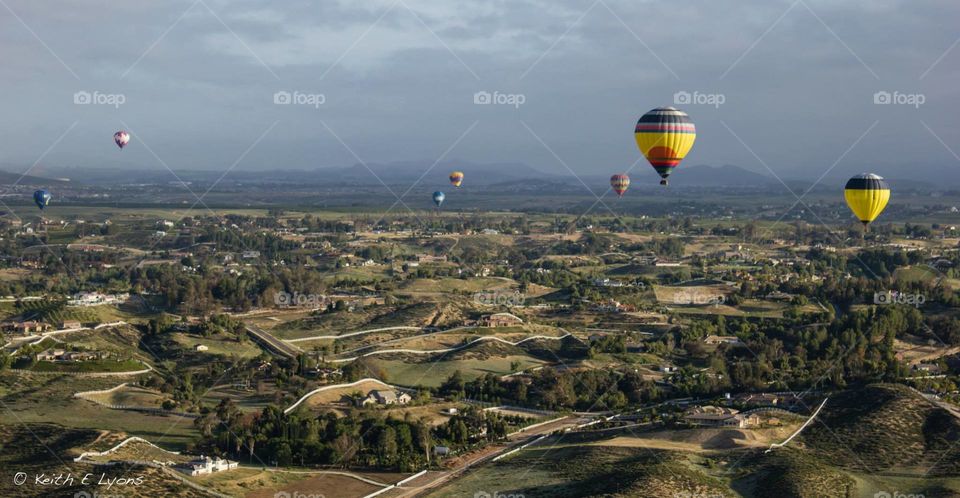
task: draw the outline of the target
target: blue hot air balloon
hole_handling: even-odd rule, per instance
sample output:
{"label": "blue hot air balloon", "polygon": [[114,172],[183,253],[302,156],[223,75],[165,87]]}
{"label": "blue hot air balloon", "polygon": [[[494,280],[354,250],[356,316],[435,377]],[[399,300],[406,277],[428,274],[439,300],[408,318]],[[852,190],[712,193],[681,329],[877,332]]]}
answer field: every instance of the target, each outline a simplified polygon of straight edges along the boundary
{"label": "blue hot air balloon", "polygon": [[35,202],[41,210],[48,205],[52,197],[50,193],[45,190],[38,190],[33,193],[33,198]]}
{"label": "blue hot air balloon", "polygon": [[439,209],[445,198],[445,194],[443,192],[439,191],[435,191],[432,196],[433,201]]}

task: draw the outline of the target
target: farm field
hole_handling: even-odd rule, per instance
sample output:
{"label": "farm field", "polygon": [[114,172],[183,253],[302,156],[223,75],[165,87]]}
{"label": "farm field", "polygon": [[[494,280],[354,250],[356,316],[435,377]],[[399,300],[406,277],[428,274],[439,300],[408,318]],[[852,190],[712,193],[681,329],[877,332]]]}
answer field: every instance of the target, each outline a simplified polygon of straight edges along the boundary
{"label": "farm field", "polygon": [[202,345],[208,348],[206,351],[198,351],[198,353],[230,357],[245,358],[256,358],[262,354],[263,350],[250,340],[239,342],[233,337],[219,336],[203,337],[190,334],[178,333],[172,333],[171,338],[186,349],[194,349],[198,345]]}
{"label": "farm field", "polygon": [[90,401],[72,397],[77,392],[114,388],[118,382],[115,378],[100,378],[46,375],[42,376],[20,375],[12,373],[2,373],[0,379],[5,386],[10,382],[19,387],[6,392],[2,400],[7,409],[0,413],[0,425],[27,423],[50,423],[77,429],[103,429],[105,419],[110,421],[110,430],[142,437],[166,449],[183,450],[197,435],[191,419],[174,416],[161,416],[107,408]]}
{"label": "farm field", "polygon": [[107,393],[102,393],[90,394],[83,396],[87,399],[107,405],[118,405],[132,407],[159,409],[163,401],[168,397],[157,391],[151,390],[136,386],[127,385]]}
{"label": "farm field", "polygon": [[452,360],[425,360],[415,363],[402,360],[385,360],[372,356],[363,360],[373,367],[382,369],[391,383],[404,386],[416,386],[437,387],[452,374],[459,370],[465,379],[470,380],[489,373],[500,375],[514,373],[510,368],[511,362],[519,362],[519,370],[526,370],[547,364],[547,362],[527,356],[516,355],[499,357],[491,357],[483,359],[475,358]]}
{"label": "farm field", "polygon": [[[244,467],[232,472],[201,477],[195,479],[199,484],[228,494],[250,498],[273,498],[283,491],[294,497],[296,492],[301,496],[335,496],[347,498],[360,498],[384,487],[355,478],[335,473],[312,473],[308,470],[287,472],[265,470],[261,468]],[[379,483],[388,484],[398,481],[407,475],[390,473],[378,474],[356,474]]]}

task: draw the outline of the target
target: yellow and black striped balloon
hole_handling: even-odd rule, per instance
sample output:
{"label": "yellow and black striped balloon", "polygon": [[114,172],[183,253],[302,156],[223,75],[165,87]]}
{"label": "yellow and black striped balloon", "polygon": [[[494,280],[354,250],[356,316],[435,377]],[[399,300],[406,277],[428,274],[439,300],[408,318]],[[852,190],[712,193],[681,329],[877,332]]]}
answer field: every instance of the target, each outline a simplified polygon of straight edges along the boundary
{"label": "yellow and black striped balloon", "polygon": [[863,173],[852,178],[846,183],[844,194],[847,203],[850,209],[865,226],[876,219],[886,207],[890,197],[890,187],[883,178],[875,174],[869,173]]}
{"label": "yellow and black striped balloon", "polygon": [[696,138],[696,127],[685,112],[672,107],[655,108],[644,115],[638,120],[635,129],[636,145],[661,177],[660,185],[667,185],[667,178],[680,163],[691,149]]}

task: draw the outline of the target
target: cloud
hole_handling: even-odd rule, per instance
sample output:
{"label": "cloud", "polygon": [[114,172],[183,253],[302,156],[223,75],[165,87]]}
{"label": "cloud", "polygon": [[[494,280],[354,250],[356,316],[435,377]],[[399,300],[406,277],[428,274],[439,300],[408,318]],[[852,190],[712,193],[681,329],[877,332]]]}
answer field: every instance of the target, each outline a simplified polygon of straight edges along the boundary
{"label": "cloud", "polygon": [[[764,171],[752,153],[726,130],[730,129],[779,174],[819,176],[875,121],[880,122],[836,170],[896,163],[903,146],[885,136],[922,144],[912,161],[944,164],[955,160],[919,122],[927,123],[947,144],[958,142],[956,85],[960,48],[948,52],[957,35],[945,20],[958,17],[960,5],[944,0],[906,1],[750,0],[733,4],[704,0],[682,3],[616,0],[515,0],[450,2],[445,0],[289,2],[203,0],[159,4],[71,1],[51,5],[21,0],[7,2],[24,23],[11,16],[0,17],[0,46],[4,47],[6,76],[0,84],[0,102],[13,118],[0,123],[4,139],[0,162],[32,162],[50,144],[59,124],[80,121],[75,133],[49,154],[46,162],[101,165],[104,150],[92,137],[111,133],[120,121],[140,126],[162,146],[155,151],[170,163],[199,167],[229,163],[230,151],[247,147],[270,122],[281,121],[241,168],[265,167],[274,157],[302,166],[314,165],[318,156],[351,164],[354,160],[318,121],[323,120],[366,161],[422,159],[439,155],[476,119],[481,122],[453,154],[474,161],[520,161],[563,172],[554,152],[575,170],[586,172],[632,164],[638,156],[629,131],[638,116],[650,108],[669,103],[677,90],[725,94],[723,107],[689,106],[701,133],[688,162],[717,164],[732,163]],[[70,97],[78,90],[123,92],[129,102],[118,110],[74,106]],[[272,95],[279,90],[323,93],[327,99],[321,109],[273,105]],[[520,109],[473,105],[472,94],[481,90],[525,94],[526,102]],[[927,103],[919,108],[874,105],[872,95],[879,90],[925,93]],[[538,133],[552,151],[531,136],[520,120]],[[176,146],[200,137],[206,146]],[[156,163],[151,156],[130,158]]]}

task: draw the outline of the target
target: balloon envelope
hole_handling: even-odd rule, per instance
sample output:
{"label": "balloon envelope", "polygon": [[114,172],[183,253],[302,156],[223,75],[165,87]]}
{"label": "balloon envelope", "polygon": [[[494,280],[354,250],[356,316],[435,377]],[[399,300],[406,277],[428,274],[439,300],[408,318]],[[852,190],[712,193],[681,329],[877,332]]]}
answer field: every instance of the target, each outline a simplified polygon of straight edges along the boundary
{"label": "balloon envelope", "polygon": [[449,175],[449,179],[452,185],[456,187],[460,187],[464,178],[464,173],[459,171],[454,171]]}
{"label": "balloon envelope", "polygon": [[695,126],[686,113],[673,107],[663,107],[654,109],[643,115],[638,121],[635,128],[635,139],[639,149],[662,178],[661,185],[667,185],[667,178],[685,157],[693,146],[696,136]]}
{"label": "balloon envelope", "polygon": [[844,190],[844,197],[850,209],[865,226],[876,219],[886,207],[890,197],[890,187],[883,178],[875,174],[863,173],[848,180]]}
{"label": "balloon envelope", "polygon": [[433,202],[435,203],[437,207],[440,207],[443,202],[445,198],[445,194],[441,191],[437,191],[433,193],[432,198]]}
{"label": "balloon envelope", "polygon": [[621,198],[629,186],[630,182],[630,178],[624,173],[614,174],[610,179],[610,184],[615,193]]}
{"label": "balloon envelope", "polygon": [[117,145],[121,149],[128,143],[130,139],[130,135],[125,131],[121,130],[114,133],[114,140]]}
{"label": "balloon envelope", "polygon": [[34,201],[42,211],[49,203],[52,197],[50,193],[45,190],[38,190],[34,192],[33,197]]}

